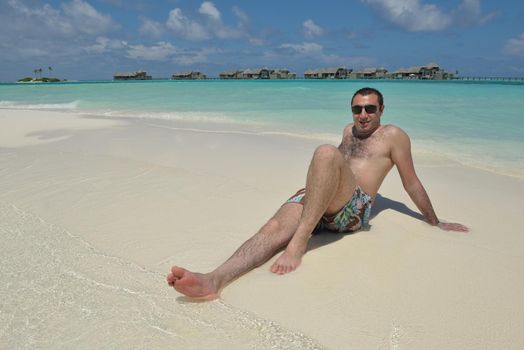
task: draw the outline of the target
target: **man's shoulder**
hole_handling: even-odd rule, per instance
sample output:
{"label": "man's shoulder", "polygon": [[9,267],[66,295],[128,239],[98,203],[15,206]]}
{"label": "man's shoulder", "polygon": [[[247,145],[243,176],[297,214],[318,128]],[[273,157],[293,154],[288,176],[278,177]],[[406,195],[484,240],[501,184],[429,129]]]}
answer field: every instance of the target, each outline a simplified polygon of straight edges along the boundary
{"label": "man's shoulder", "polygon": [[408,137],[408,135],[404,130],[397,126],[392,124],[384,124],[386,125],[382,125],[381,129],[383,134],[389,137],[396,138],[400,137],[403,138]]}

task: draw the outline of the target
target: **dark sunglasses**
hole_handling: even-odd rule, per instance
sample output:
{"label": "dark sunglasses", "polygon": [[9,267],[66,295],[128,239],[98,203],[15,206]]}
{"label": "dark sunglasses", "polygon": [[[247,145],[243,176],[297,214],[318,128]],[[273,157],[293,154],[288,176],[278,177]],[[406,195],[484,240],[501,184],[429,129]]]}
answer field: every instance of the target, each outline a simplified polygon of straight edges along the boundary
{"label": "dark sunglasses", "polygon": [[352,113],[355,114],[361,114],[363,109],[365,109],[366,113],[371,114],[376,113],[378,109],[379,108],[375,105],[363,105],[365,106],[357,105],[353,105],[355,106],[351,106]]}

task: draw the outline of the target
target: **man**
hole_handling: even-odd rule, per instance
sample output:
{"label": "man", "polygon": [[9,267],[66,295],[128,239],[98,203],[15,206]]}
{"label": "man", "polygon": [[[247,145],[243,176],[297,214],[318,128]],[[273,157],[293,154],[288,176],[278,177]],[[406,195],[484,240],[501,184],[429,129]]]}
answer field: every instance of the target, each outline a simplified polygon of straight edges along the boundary
{"label": "man", "polygon": [[372,203],[384,178],[394,165],[397,167],[405,190],[429,223],[444,230],[467,232],[468,228],[458,223],[443,223],[438,220],[426,191],[415,173],[411,152],[410,139],[402,129],[392,125],[381,125],[380,120],[384,110],[383,96],[378,90],[371,88],[364,88],[357,91],[352,97],[351,104],[354,122],[345,127],[341,144],[338,148],[331,145],[321,145],[315,151],[307,173],[306,187],[292,196],[258,232],[248,240],[225,262],[213,271],[206,274],[194,273],[174,265],[167,277],[167,283],[181,293],[194,298],[212,299],[218,297],[220,290],[235,279],[270,259],[280,249],[285,247],[284,251],[271,267],[271,271],[278,274],[289,273],[298,267],[307,248],[308,241],[315,229],[322,228],[337,232],[353,232],[367,225]]}

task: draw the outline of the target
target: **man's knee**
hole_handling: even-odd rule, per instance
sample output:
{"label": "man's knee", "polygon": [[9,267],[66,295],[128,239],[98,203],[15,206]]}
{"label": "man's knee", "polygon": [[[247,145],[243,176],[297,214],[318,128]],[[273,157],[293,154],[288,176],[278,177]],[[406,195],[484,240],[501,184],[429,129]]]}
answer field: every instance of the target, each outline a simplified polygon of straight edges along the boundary
{"label": "man's knee", "polygon": [[279,219],[273,217],[262,227],[259,233],[263,235],[276,246],[280,246],[287,243],[290,238],[286,233],[286,231],[283,226]]}
{"label": "man's knee", "polygon": [[325,144],[317,147],[314,153],[313,158],[313,159],[331,161],[336,161],[340,160],[341,161],[343,160],[343,156],[339,149],[333,145]]}
{"label": "man's knee", "polygon": [[260,231],[262,234],[266,234],[270,235],[275,234],[279,232],[281,227],[280,223],[276,218],[272,218],[266,222]]}

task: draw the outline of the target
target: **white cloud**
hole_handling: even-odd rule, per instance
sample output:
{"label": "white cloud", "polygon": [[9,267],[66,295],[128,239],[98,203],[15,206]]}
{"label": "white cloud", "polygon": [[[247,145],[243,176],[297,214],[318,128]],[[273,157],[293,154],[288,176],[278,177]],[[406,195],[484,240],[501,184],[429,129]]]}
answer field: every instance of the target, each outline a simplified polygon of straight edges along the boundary
{"label": "white cloud", "polygon": [[167,27],[171,29],[175,34],[182,38],[189,40],[206,40],[211,38],[211,34],[204,27],[204,26],[193,20],[184,15],[181,9],[176,8],[169,12],[169,17],[166,23]]}
{"label": "white cloud", "polygon": [[406,30],[415,32],[422,31],[437,31],[447,28],[451,23],[451,17],[445,14],[436,6],[432,4],[421,4],[419,0],[362,0],[363,2],[371,5],[375,8],[388,20],[394,24]]}
{"label": "white cloud", "polygon": [[223,25],[220,25],[213,29],[215,29],[215,34],[218,38],[225,39],[236,39],[241,38],[246,36],[246,33],[240,29],[228,27]]}
{"label": "white cloud", "polygon": [[242,25],[245,25],[249,23],[249,16],[241,9],[237,6],[234,6],[233,8],[233,12],[239,19]]}
{"label": "white cloud", "polygon": [[174,58],[174,62],[180,65],[185,66],[190,66],[196,64],[207,63],[209,60],[208,56],[218,51],[214,49],[207,49],[205,48],[197,51],[182,51],[177,54]]}
{"label": "white cloud", "polygon": [[177,53],[177,49],[170,43],[166,42],[159,42],[154,45],[150,46],[146,46],[141,44],[137,45],[126,45],[127,53],[127,57],[134,59],[139,59],[155,61],[163,61],[167,59]]}
{"label": "white cloud", "polygon": [[293,53],[304,54],[308,55],[315,54],[321,54],[323,50],[323,46],[319,44],[315,43],[304,43],[300,44],[282,44],[279,48],[283,49],[288,52]]}
{"label": "white cloud", "polygon": [[15,16],[19,17],[18,23],[24,24],[23,32],[27,36],[38,35],[42,32],[48,32],[69,35],[75,31],[68,20],[61,15],[60,11],[55,9],[47,4],[40,8],[36,7],[34,8],[30,8],[18,0],[9,0],[8,4],[15,12]]}
{"label": "white cloud", "polygon": [[139,29],[139,31],[142,35],[149,36],[154,38],[158,38],[162,36],[164,32],[164,29],[162,24],[158,22],[152,20],[146,19],[142,19],[142,23]]}
{"label": "white cloud", "polygon": [[95,34],[108,31],[113,25],[111,17],[100,13],[88,3],[81,0],[74,0],[70,2],[62,4],[62,6],[65,16],[72,21],[72,23],[76,26],[78,31],[90,34]]}
{"label": "white cloud", "polygon": [[175,8],[169,13],[169,17],[166,23],[167,27],[173,31],[179,37],[188,40],[196,41],[203,40],[208,40],[214,37],[222,39],[227,39],[250,38],[246,28],[248,18],[246,14],[236,6],[233,9],[234,14],[240,19],[237,27],[228,26],[222,22],[222,17],[221,12],[217,9],[213,3],[209,1],[204,1],[197,11],[204,16],[199,19],[192,18],[184,14],[180,8]]}
{"label": "white cloud", "polygon": [[206,1],[201,4],[201,5],[198,11],[202,14],[207,16],[213,20],[218,21],[222,20],[221,19],[221,14],[212,2]]}
{"label": "white cloud", "polygon": [[303,23],[303,32],[305,37],[308,38],[312,38],[316,37],[321,36],[324,34],[324,30],[319,26],[315,24],[313,20],[309,19]]}
{"label": "white cloud", "polygon": [[[198,12],[209,18],[209,22],[207,24],[208,32],[213,33],[217,37],[223,39],[234,39],[244,37],[246,34],[244,30],[240,29],[243,24],[242,20],[238,28],[231,27],[224,24],[221,19],[221,12],[217,9],[213,3],[209,1],[204,1],[201,5]],[[235,8],[232,9],[235,11]]]}
{"label": "white cloud", "polygon": [[492,12],[486,15],[482,14],[480,0],[464,0],[453,13],[454,20],[457,24],[464,25],[469,25],[482,24],[486,23],[492,19],[497,15],[497,12]]}
{"label": "white cloud", "polygon": [[124,53],[126,57],[131,59],[163,62],[171,61],[184,66],[189,66],[195,64],[208,62],[208,56],[215,53],[220,52],[216,49],[210,48],[205,48],[198,50],[189,50],[178,48],[168,42],[161,41],[152,45],[136,44],[128,44],[127,42],[103,37],[98,37],[95,44],[85,48],[86,52],[99,54],[111,52],[117,56],[119,51]]}
{"label": "white cloud", "polygon": [[113,28],[117,27],[110,16],[100,13],[88,3],[81,0],[74,0],[61,4],[62,10],[53,8],[51,5],[47,4],[41,7],[28,7],[19,0],[9,0],[8,5],[27,21],[26,30],[30,31],[34,34],[39,35],[46,33],[53,33],[60,34],[64,36],[74,36],[80,34],[86,34],[95,35],[107,32]]}
{"label": "white cloud", "polygon": [[374,7],[384,18],[400,28],[413,32],[428,31],[440,31],[454,25],[460,26],[469,25],[483,24],[495,17],[498,13],[494,12],[487,14],[483,14],[480,5],[480,0],[463,0],[456,9],[448,13],[441,10],[437,5],[421,3],[421,0],[361,0],[361,1]]}
{"label": "white cloud", "polygon": [[514,38],[507,40],[505,47],[505,51],[513,55],[524,57],[524,31],[521,35],[516,38]]}
{"label": "white cloud", "polygon": [[94,53],[98,54],[114,50],[122,49],[126,46],[126,42],[114,39],[110,39],[106,37],[97,37],[94,44],[85,48],[86,51],[90,53]]}

